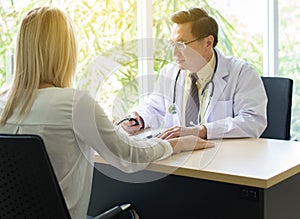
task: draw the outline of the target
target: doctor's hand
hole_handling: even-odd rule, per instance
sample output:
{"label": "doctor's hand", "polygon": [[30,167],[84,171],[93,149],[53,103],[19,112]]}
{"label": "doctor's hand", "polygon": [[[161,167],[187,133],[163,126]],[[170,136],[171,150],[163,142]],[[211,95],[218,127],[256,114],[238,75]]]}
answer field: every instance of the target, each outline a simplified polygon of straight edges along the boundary
{"label": "doctor's hand", "polygon": [[173,154],[179,153],[181,152],[198,150],[206,148],[213,147],[214,145],[214,143],[203,139],[199,137],[192,135],[188,135],[186,136],[174,138],[167,140],[170,143],[173,148]]}
{"label": "doctor's hand", "polygon": [[203,139],[206,139],[207,137],[207,131],[205,126],[204,125],[200,125],[200,126],[187,127],[175,126],[168,129],[163,132],[163,133],[158,137],[166,140],[179,137],[191,135],[199,137]]}
{"label": "doctor's hand", "polygon": [[130,118],[133,118],[138,121],[138,124],[135,123],[137,122],[132,120],[124,121],[121,125],[121,126],[127,133],[132,135],[137,134],[138,134],[141,129],[144,128],[144,123],[143,119],[139,115],[137,112],[133,112],[130,114]]}

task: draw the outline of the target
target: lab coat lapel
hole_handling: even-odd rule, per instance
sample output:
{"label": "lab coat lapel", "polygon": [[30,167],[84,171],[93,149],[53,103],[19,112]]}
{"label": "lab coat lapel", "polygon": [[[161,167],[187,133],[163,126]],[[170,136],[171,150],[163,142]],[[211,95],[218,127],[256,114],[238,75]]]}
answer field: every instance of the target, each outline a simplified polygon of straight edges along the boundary
{"label": "lab coat lapel", "polygon": [[228,72],[227,66],[225,62],[224,56],[216,49],[218,57],[218,64],[216,72],[213,80],[214,84],[214,92],[209,105],[207,109],[207,111],[205,115],[205,122],[209,118],[220,96],[222,95],[227,83],[224,79],[229,73]]}
{"label": "lab coat lapel", "polygon": [[[186,72],[185,70],[181,70],[176,86],[176,89],[175,102],[178,109],[177,108],[177,112],[179,120],[181,120],[182,114],[183,103],[183,99],[185,91],[185,86]],[[175,79],[174,77],[174,81],[175,83]]]}

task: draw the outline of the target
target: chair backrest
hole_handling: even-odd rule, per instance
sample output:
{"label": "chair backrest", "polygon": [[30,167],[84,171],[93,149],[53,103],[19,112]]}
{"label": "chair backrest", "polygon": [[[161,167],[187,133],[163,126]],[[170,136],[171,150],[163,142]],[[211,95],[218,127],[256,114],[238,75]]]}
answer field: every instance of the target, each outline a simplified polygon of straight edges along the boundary
{"label": "chair backrest", "polygon": [[0,135],[0,218],[58,218],[62,219],[67,218],[71,218],[68,211],[66,204],[50,162],[43,142],[39,136],[33,135]]}
{"label": "chair backrest", "polygon": [[263,138],[268,138],[285,140],[289,140],[291,136],[290,137],[291,115],[292,98],[293,86],[293,80],[288,78],[276,77],[262,77],[262,79],[266,92],[268,98],[267,113],[267,118],[268,124],[266,129],[261,136]]}

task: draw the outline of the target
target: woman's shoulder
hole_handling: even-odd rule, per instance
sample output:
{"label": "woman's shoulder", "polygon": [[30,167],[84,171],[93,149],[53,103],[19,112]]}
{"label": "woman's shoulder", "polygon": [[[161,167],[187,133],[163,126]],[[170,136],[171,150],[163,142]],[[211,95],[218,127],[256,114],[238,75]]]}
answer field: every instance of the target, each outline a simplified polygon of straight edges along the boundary
{"label": "woman's shoulder", "polygon": [[38,92],[37,98],[37,102],[43,102],[47,101],[50,103],[54,103],[59,104],[59,103],[72,105],[77,102],[81,101],[84,99],[93,99],[90,95],[88,91],[75,89],[76,88],[48,88],[44,89],[39,89]]}
{"label": "woman's shoulder", "polygon": [[79,90],[75,88],[64,88],[50,87],[52,88],[48,88],[40,89],[38,90],[38,94],[48,96],[46,95],[50,96],[63,97],[61,98],[68,97],[74,97],[75,95],[84,96],[89,96],[89,92],[84,90]]}

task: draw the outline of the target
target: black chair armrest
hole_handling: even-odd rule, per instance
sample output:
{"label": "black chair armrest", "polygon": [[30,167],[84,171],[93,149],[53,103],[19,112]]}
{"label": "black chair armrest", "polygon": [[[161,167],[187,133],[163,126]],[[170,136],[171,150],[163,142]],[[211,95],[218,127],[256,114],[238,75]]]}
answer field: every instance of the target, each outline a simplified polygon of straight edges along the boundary
{"label": "black chair armrest", "polygon": [[139,219],[138,213],[137,212],[135,208],[130,204],[124,204],[120,206],[116,206],[106,211],[95,217],[93,218],[96,219],[113,219],[118,217],[124,213],[128,211],[130,212],[131,216],[132,219]]}

